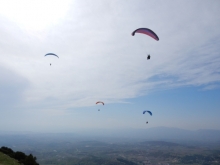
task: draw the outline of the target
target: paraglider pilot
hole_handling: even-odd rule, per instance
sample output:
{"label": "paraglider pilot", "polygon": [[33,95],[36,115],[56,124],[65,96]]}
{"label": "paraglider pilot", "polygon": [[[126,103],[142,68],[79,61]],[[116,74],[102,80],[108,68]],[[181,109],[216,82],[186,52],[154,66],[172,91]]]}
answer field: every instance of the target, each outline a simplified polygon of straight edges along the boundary
{"label": "paraglider pilot", "polygon": [[151,59],[150,58],[150,54],[147,56],[147,60]]}

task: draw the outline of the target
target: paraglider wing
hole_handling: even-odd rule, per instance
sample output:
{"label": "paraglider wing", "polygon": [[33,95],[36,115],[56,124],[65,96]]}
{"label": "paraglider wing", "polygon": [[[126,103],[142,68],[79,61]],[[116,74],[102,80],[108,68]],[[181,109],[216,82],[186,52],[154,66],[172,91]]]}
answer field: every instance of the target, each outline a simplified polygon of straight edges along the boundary
{"label": "paraglider wing", "polygon": [[151,115],[152,117],[152,112],[151,111],[146,111]]}
{"label": "paraglider wing", "polygon": [[151,30],[147,28],[138,28],[140,29],[136,29],[132,34],[133,37],[135,34],[136,33],[140,33],[145,34],[153,38],[158,41],[159,41],[159,37],[155,34],[157,33],[155,33]]}
{"label": "paraglider wing", "polygon": [[105,102],[99,101],[95,103],[98,104],[100,103],[104,105],[104,103]]}
{"label": "paraglider wing", "polygon": [[145,111],[147,110],[143,111],[143,115],[144,114],[147,112],[152,116],[152,112],[151,111]]}
{"label": "paraglider wing", "polygon": [[55,56],[59,58],[59,56],[53,53],[48,53],[44,56],[52,55]]}

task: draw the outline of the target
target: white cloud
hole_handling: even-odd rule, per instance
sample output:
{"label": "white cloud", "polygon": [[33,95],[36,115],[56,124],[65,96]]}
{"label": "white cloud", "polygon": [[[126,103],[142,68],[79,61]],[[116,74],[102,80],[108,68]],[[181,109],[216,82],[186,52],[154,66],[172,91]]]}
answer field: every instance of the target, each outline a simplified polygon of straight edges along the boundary
{"label": "white cloud", "polygon": [[[220,22],[219,1],[213,1],[114,1],[108,2],[98,1],[75,1],[70,7],[69,11],[62,11],[67,14],[65,17],[61,14],[56,17],[63,17],[61,22],[44,30],[42,29],[29,32],[26,27],[19,26],[8,20],[8,15],[0,17],[3,24],[0,28],[0,34],[5,37],[0,37],[1,55],[1,65],[7,66],[19,73],[29,81],[30,85],[25,94],[26,99],[25,106],[34,106],[48,108],[56,107],[57,109],[69,108],[77,106],[89,106],[94,105],[96,100],[102,100],[108,103],[122,101],[127,98],[134,98],[138,96],[146,94],[150,91],[160,88],[170,88],[180,86],[190,85],[195,86],[215,83],[219,83],[220,79],[219,72],[220,61],[219,50]],[[131,36],[132,31],[140,27],[148,27],[155,31],[158,35],[160,39],[158,42],[149,37],[142,35]],[[47,58],[43,55],[49,52],[53,52],[61,57],[58,59]],[[146,58],[147,53],[151,53],[151,60],[147,61]],[[52,62],[52,66],[48,65]]]}
{"label": "white cloud", "polygon": [[34,1],[22,0],[18,1],[14,0],[10,0],[6,1],[1,1],[0,4],[0,13],[19,25],[21,27],[26,29],[27,30],[42,30],[49,27],[50,26],[56,25],[65,15],[68,10],[68,6],[70,5],[70,1],[68,0],[63,1],[57,0],[45,0],[47,1],[41,0],[32,0]]}

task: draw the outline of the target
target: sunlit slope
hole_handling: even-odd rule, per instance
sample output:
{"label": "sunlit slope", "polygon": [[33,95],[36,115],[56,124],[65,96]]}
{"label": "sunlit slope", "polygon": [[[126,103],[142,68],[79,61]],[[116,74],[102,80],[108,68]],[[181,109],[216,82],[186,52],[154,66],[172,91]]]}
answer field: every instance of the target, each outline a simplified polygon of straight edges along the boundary
{"label": "sunlit slope", "polygon": [[7,155],[6,155],[1,152],[0,153],[0,165],[20,165],[17,160],[16,160],[12,158]]}

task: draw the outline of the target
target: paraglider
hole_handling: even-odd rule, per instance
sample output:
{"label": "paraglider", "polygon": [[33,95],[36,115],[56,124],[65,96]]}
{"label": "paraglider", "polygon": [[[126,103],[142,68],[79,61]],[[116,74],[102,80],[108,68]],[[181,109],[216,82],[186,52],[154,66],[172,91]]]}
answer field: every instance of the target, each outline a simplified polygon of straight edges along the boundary
{"label": "paraglider", "polygon": [[140,33],[145,34],[153,38],[158,41],[159,41],[159,37],[155,34],[157,33],[154,33],[151,29],[145,28],[138,28],[140,29],[136,29],[136,30],[132,32],[132,36],[136,35],[134,34],[136,33]]}
{"label": "paraglider", "polygon": [[[99,101],[95,103],[98,104],[102,104],[104,107],[104,102],[100,101]],[[100,109],[97,110],[100,111]]]}
{"label": "paraglider", "polygon": [[[147,111],[152,117],[152,112],[147,110],[146,110],[144,111],[143,112],[144,115]],[[148,124],[148,121],[146,121],[146,124]]]}
{"label": "paraglider", "polygon": [[[159,38],[156,33],[151,30],[152,29],[144,28],[140,28],[136,29],[136,30],[132,32],[132,36],[133,36],[137,33],[141,33],[147,35],[151,37],[157,41],[159,41]],[[147,57],[147,60],[150,60],[150,53]]]}
{"label": "paraglider", "polygon": [[59,58],[59,56],[53,53],[48,53],[44,55],[46,56],[51,55],[55,56]]}
{"label": "paraglider", "polygon": [[104,105],[104,103],[105,102],[99,101],[95,103],[98,104],[100,103]]}
{"label": "paraglider", "polygon": [[144,115],[147,111],[152,117],[152,112],[147,110],[143,111],[143,113]]}
{"label": "paraglider", "polygon": [[[56,57],[59,58],[59,56],[53,53],[48,53],[44,55],[46,56],[51,55]],[[51,62],[50,65],[51,67]]]}

